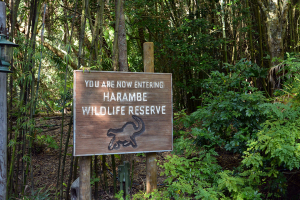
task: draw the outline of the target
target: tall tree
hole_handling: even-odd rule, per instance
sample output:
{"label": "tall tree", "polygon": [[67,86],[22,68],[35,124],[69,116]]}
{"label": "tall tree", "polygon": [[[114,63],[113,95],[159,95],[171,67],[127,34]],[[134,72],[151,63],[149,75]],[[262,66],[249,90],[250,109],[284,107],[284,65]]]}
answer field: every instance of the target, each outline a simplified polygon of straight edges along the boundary
{"label": "tall tree", "polygon": [[113,46],[112,61],[112,65],[113,65],[112,69],[115,71],[117,71],[118,64],[117,60],[118,62],[118,37],[119,27],[120,17],[120,13],[121,1],[123,0],[116,0],[115,3],[115,26],[114,39]]}
{"label": "tall tree", "polygon": [[121,0],[120,11],[119,27],[118,40],[118,45],[119,63],[119,70],[122,71],[128,71],[128,67],[127,50],[126,32],[125,23],[124,4],[125,0]]}
{"label": "tall tree", "polygon": [[257,2],[260,6],[262,12],[265,18],[265,22],[267,31],[267,38],[269,50],[270,51],[271,65],[275,65],[279,63],[277,61],[273,61],[273,58],[283,58],[284,54],[284,50],[283,41],[286,31],[288,17],[289,1],[290,0],[257,0]]}

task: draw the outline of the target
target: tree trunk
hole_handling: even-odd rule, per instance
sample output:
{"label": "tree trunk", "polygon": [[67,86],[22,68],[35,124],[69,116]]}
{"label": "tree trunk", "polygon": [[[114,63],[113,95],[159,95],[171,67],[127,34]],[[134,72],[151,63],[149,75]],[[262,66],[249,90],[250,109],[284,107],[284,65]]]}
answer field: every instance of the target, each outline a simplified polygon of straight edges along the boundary
{"label": "tree trunk", "polygon": [[122,71],[128,71],[127,50],[126,31],[125,27],[125,23],[124,6],[124,1],[126,0],[121,0],[119,25],[118,42],[119,60],[119,70]]}
{"label": "tree trunk", "polygon": [[113,46],[112,61],[113,65],[112,69],[113,71],[117,71],[118,65],[118,55],[118,41],[119,21],[120,11],[121,1],[123,0],[116,0],[115,5],[115,26],[114,41]]}
{"label": "tree trunk", "polygon": [[222,45],[224,45],[222,49],[223,49],[224,57],[224,59],[223,59],[226,64],[228,61],[227,56],[227,52],[226,37],[225,18],[224,20],[225,16],[224,11],[224,1],[222,0],[220,0],[221,9],[222,21],[222,26],[223,40],[224,44]]}
{"label": "tree trunk", "polygon": [[79,43],[79,47],[78,60],[78,64],[77,69],[79,69],[82,63],[82,56],[83,42],[85,33],[86,17],[87,8],[89,5],[89,0],[83,0],[82,3],[82,7],[81,24],[80,34]]}
{"label": "tree trunk", "polygon": [[265,22],[267,30],[267,37],[270,54],[271,63],[272,67],[280,62],[277,60],[272,60],[275,58],[280,58],[282,59],[284,55],[283,48],[283,38],[285,35],[287,23],[288,11],[289,6],[288,5],[289,0],[283,0],[281,4],[280,2],[279,4],[277,0],[270,0],[266,3],[263,3],[262,0],[257,0],[260,6],[265,17]]}

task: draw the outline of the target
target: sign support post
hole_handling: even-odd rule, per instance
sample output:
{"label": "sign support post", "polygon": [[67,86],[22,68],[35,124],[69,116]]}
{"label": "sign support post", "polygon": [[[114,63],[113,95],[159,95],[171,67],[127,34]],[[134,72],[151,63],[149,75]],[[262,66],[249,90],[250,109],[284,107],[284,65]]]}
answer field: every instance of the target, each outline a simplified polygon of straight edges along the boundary
{"label": "sign support post", "polygon": [[95,155],[126,154],[135,153],[146,153],[146,164],[147,170],[146,181],[147,193],[151,192],[157,188],[157,177],[156,152],[173,151],[173,125],[172,94],[172,73],[154,73],[154,44],[149,42],[144,44],[144,73],[132,72],[114,72],[92,71],[88,74],[81,70],[74,71],[74,139],[74,156],[83,156],[80,160],[80,199],[88,200],[91,198],[90,191],[90,156]]}
{"label": "sign support post", "polygon": [[91,172],[90,170],[91,158],[93,157],[89,156],[84,156],[79,158],[80,172],[79,177],[79,200],[91,200],[91,194],[90,177]]}
{"label": "sign support post", "polygon": [[[7,192],[6,188],[7,180],[7,74],[5,73],[1,73],[0,71],[0,199],[6,200],[7,196]],[[6,26],[6,6],[5,2],[0,2],[0,26],[2,26],[5,30]]]}
{"label": "sign support post", "polygon": [[[156,152],[151,152],[153,153],[146,153],[146,192],[149,193],[153,191],[155,189],[157,189],[157,171],[156,156]],[[143,45],[143,52],[144,72],[150,72],[154,73],[154,46],[153,42],[145,42]]]}

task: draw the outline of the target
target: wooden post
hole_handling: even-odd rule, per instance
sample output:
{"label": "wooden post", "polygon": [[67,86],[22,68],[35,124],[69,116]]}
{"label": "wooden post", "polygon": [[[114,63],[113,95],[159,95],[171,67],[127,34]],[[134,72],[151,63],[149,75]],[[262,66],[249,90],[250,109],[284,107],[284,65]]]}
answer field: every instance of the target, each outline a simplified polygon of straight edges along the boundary
{"label": "wooden post", "polygon": [[[5,73],[1,73],[0,71],[0,199],[2,200],[6,200],[7,196],[6,186],[7,180],[7,74]],[[5,2],[1,1],[0,2],[0,25],[4,28],[6,28],[6,7]]]}
{"label": "wooden post", "polygon": [[84,157],[80,157],[79,162],[80,160],[80,171],[79,178],[80,176],[79,185],[79,200],[91,200],[91,194],[90,177],[91,172],[90,170],[91,156],[82,156]]}
{"label": "wooden post", "polygon": [[[146,153],[146,192],[149,193],[153,191],[155,189],[157,189],[157,171],[156,156],[156,152],[152,153]],[[144,65],[144,72],[150,72],[154,73],[154,46],[153,42],[147,42],[143,44],[143,57]]]}
{"label": "wooden post", "polygon": [[143,56],[144,68],[144,72],[150,72],[154,73],[154,46],[153,42],[145,42],[143,45]]}
{"label": "wooden post", "polygon": [[6,80],[7,74],[5,73],[1,73],[0,71],[0,199],[6,200],[6,195],[7,195],[6,191],[7,175],[7,101],[6,84]]}

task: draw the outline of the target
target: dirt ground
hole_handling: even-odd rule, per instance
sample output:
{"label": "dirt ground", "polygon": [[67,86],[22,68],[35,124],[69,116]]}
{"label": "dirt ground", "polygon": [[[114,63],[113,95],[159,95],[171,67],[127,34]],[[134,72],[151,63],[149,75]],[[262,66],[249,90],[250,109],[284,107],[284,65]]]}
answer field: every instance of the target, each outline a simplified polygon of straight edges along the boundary
{"label": "dirt ground", "polygon": [[[54,198],[56,190],[57,178],[57,174],[59,163],[59,151],[56,149],[47,147],[44,145],[35,145],[34,153],[32,161],[33,163],[33,168],[34,184],[35,188],[44,188],[43,191],[48,190],[52,197]],[[145,185],[146,181],[146,158],[145,154],[133,154],[134,169],[132,187],[130,193],[134,194],[140,191],[145,191],[146,187]],[[54,138],[58,145],[60,145],[61,125],[61,116],[50,116],[39,117],[37,121],[37,127],[41,127],[42,131],[39,135],[49,135]],[[108,192],[104,191],[104,175],[100,165],[99,157],[98,170],[100,178],[100,184],[98,188],[98,193],[99,195],[97,199],[113,199],[113,173],[111,161],[111,156],[106,156],[107,168]],[[68,146],[64,176],[64,182],[67,186],[70,172],[71,157],[73,145],[73,127],[72,127]],[[64,151],[67,138],[70,120],[70,116],[67,115],[64,122],[63,139],[62,143]],[[162,171],[158,166],[158,181],[157,179],[158,188],[164,187],[164,176],[159,176]],[[162,153],[157,153],[157,159],[159,163],[163,163],[166,155],[171,153],[169,152]],[[116,171],[118,171],[118,167],[121,163],[120,156],[116,156]],[[79,168],[78,166],[77,176],[72,178],[72,183],[79,175]],[[119,191],[119,182],[116,190]],[[91,191],[94,193],[94,186]],[[66,190],[66,186],[64,186],[64,190]],[[94,200],[94,196],[92,195]]]}

